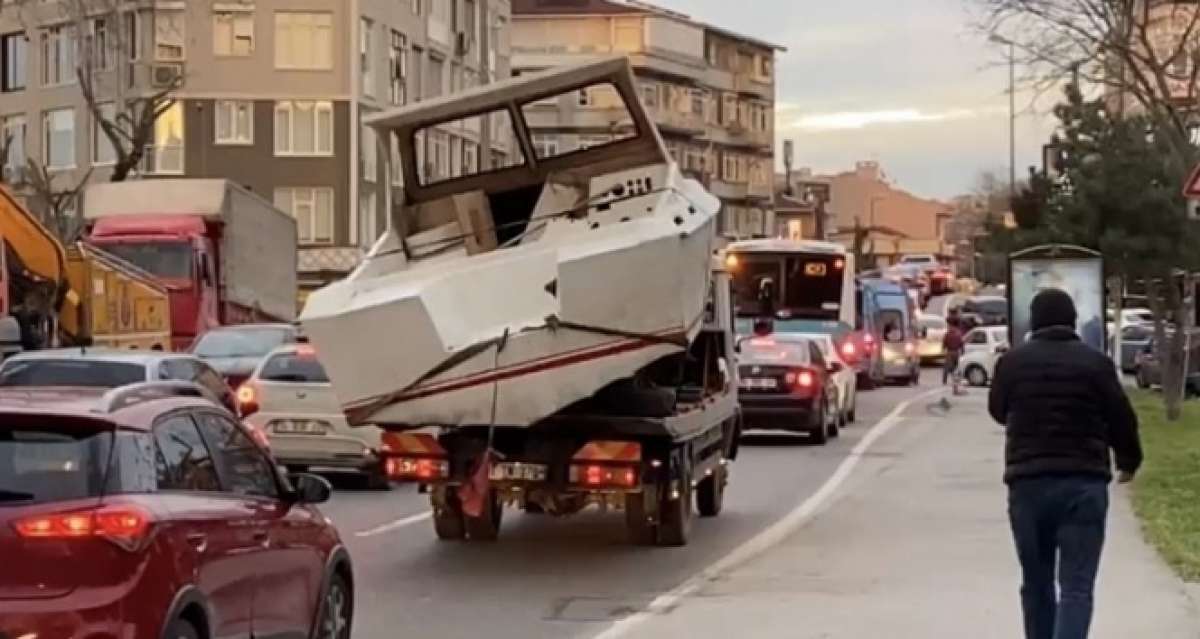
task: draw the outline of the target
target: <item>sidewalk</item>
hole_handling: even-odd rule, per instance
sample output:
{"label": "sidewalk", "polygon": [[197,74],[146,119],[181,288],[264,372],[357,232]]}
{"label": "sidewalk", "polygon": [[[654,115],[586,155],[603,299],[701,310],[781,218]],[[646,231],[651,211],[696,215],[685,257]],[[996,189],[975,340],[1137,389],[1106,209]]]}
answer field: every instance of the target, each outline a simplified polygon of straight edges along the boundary
{"label": "sidewalk", "polygon": [[[923,405],[913,405],[906,419],[872,448],[831,505],[780,545],[701,589],[669,612],[651,617],[626,636],[637,637],[839,639],[1020,638],[1019,575],[1008,526],[1002,474],[1003,434],[986,416],[983,391],[974,390],[969,397],[956,399],[948,416],[936,416]],[[1114,487],[1107,545],[1101,572],[1093,634],[1096,639],[1200,639],[1200,605],[1142,539],[1125,490]]]}

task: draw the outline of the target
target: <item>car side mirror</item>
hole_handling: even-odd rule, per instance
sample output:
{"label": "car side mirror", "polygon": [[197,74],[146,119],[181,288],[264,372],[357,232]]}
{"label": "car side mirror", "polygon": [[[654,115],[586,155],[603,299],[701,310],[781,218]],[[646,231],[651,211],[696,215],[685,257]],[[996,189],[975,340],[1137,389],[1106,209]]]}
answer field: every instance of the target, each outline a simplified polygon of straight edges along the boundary
{"label": "car side mirror", "polygon": [[327,480],[319,476],[307,473],[299,473],[288,476],[293,486],[293,498],[295,502],[303,504],[318,504],[326,502],[330,499],[332,492],[332,486]]}
{"label": "car side mirror", "polygon": [[830,362],[827,367],[830,372],[836,373],[840,373],[844,369],[844,365],[839,362]]}

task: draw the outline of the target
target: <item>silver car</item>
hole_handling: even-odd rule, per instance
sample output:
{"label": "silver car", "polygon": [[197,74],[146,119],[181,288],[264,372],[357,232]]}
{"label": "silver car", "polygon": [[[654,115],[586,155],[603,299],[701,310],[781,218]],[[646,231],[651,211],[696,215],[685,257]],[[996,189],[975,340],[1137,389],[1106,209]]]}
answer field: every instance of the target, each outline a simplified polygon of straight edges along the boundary
{"label": "silver car", "polygon": [[943,361],[946,355],[943,341],[948,327],[945,319],[936,315],[922,314],[918,318],[918,329],[919,333],[918,354],[923,364]]}

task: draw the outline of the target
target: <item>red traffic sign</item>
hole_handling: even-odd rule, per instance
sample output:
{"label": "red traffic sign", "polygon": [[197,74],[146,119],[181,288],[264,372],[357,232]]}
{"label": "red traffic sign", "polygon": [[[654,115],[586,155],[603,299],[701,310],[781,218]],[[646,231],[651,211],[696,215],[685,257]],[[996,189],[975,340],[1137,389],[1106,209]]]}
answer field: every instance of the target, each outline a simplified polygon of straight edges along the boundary
{"label": "red traffic sign", "polygon": [[1198,164],[1191,172],[1184,185],[1183,194],[1185,198],[1194,199],[1200,199],[1200,164]]}

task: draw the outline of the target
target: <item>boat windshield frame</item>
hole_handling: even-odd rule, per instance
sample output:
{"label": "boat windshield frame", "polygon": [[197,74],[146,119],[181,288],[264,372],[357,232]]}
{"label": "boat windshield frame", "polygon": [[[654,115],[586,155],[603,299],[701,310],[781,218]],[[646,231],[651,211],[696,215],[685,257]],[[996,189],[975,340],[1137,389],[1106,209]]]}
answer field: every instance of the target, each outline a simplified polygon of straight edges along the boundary
{"label": "boat windshield frame", "polygon": [[[631,66],[626,58],[620,57],[583,65],[559,68],[486,85],[440,98],[381,112],[364,118],[364,124],[375,129],[383,146],[395,137],[402,170],[406,204],[430,202],[465,193],[481,191],[488,193],[502,192],[546,183],[551,175],[566,176],[581,182],[597,176],[637,167],[669,163],[670,156],[661,137],[639,99]],[[567,154],[539,158],[535,150],[531,132],[523,108],[539,100],[601,84],[611,85],[623,101],[633,124],[633,135],[598,146]],[[524,163],[424,184],[418,173],[415,134],[439,125],[496,112],[506,112],[511,119],[517,149],[524,157]],[[387,165],[394,160],[385,155]],[[488,154],[480,153],[480,162]],[[389,165],[387,175],[394,172]]]}

